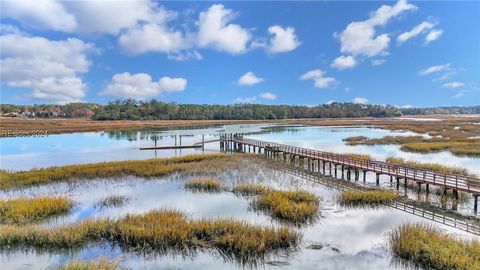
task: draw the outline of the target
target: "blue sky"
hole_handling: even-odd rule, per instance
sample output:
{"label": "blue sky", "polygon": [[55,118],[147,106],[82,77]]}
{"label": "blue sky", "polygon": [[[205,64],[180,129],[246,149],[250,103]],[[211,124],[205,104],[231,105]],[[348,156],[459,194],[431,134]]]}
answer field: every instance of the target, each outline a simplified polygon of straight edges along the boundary
{"label": "blue sky", "polygon": [[1,1],[1,92],[1,103],[27,104],[38,103],[60,103],[83,101],[103,103],[119,98],[152,99],[185,103],[204,103],[227,104],[246,102],[251,103],[316,105],[333,101],[396,105],[401,106],[480,105],[480,2],[437,2],[377,1],[361,2],[197,2],[113,1],[7,1]]}

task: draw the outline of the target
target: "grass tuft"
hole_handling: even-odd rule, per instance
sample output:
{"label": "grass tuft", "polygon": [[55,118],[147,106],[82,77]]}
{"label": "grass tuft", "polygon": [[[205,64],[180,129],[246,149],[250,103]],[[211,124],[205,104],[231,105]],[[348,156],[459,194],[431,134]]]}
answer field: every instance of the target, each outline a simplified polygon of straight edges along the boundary
{"label": "grass tuft", "polygon": [[221,181],[216,179],[206,178],[196,178],[198,179],[194,179],[189,182],[185,184],[185,188],[195,191],[204,192],[217,192],[221,191],[222,185]]}
{"label": "grass tuft", "polygon": [[52,228],[47,228],[36,226],[17,226],[5,225],[0,227],[0,248],[20,248],[24,247],[33,248],[66,249],[81,247],[93,242],[108,241],[118,244],[125,249],[133,251],[152,251],[162,253],[170,251],[187,253],[198,250],[210,249],[218,252],[225,257],[244,263],[265,258],[266,254],[295,249],[300,242],[301,238],[300,234],[286,227],[279,228],[251,225],[243,221],[227,220],[190,220],[181,212],[174,210],[161,209],[138,215],[131,214],[116,221],[107,219],[87,220],[80,223]]}
{"label": "grass tuft", "polygon": [[270,190],[261,195],[253,201],[253,205],[254,209],[265,211],[275,218],[295,224],[301,224],[314,221],[318,216],[319,202],[318,197],[310,193],[302,191],[278,191]]}
{"label": "grass tuft", "polygon": [[101,258],[101,259],[94,261],[85,262],[83,261],[74,261],[64,265],[59,268],[59,270],[115,270],[119,269],[116,261],[110,261],[105,258]]}
{"label": "grass tuft", "polygon": [[239,183],[241,184],[237,184],[233,189],[233,192],[240,195],[244,196],[265,194],[266,192],[270,190],[271,189],[261,184],[249,183]]}
{"label": "grass tuft", "polygon": [[129,201],[129,198],[123,195],[110,195],[106,197],[97,202],[96,206],[100,208],[119,207],[126,205]]}
{"label": "grass tuft", "polygon": [[468,241],[462,241],[445,234],[434,228],[423,224],[407,224],[399,227],[390,234],[389,241],[391,249],[394,255],[420,266],[431,269],[464,269],[469,270],[480,269],[480,241],[476,240]]}
{"label": "grass tuft", "polygon": [[63,197],[46,197],[26,198],[19,198],[4,200],[0,200],[0,224],[15,224],[20,225],[37,222],[56,216],[68,213],[73,205],[73,203],[70,199]]}
{"label": "grass tuft", "polygon": [[390,203],[400,199],[402,197],[395,192],[386,190],[376,190],[358,191],[349,190],[343,191],[340,195],[340,202],[343,204],[352,206],[361,205],[376,205]]}

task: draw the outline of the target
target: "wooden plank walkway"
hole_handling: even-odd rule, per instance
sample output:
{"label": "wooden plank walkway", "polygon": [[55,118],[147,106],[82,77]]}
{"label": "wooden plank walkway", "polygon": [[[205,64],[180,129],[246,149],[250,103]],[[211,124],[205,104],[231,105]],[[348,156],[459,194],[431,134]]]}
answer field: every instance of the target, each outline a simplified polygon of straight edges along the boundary
{"label": "wooden plank walkway", "polygon": [[454,174],[431,170],[415,168],[386,162],[367,160],[344,155],[326,152],[294,146],[259,140],[245,138],[242,136],[227,134],[221,136],[221,146],[230,143],[232,148],[246,150],[244,147],[253,147],[254,151],[262,151],[267,152],[314,160],[341,166],[346,169],[350,170],[363,171],[364,176],[366,172],[373,172],[377,174],[377,182],[379,175],[388,175],[392,177],[396,177],[397,180],[402,179],[414,181],[420,184],[427,184],[453,190],[456,192],[461,191],[472,194],[475,198],[475,207],[477,199],[480,194],[480,179],[473,177]]}

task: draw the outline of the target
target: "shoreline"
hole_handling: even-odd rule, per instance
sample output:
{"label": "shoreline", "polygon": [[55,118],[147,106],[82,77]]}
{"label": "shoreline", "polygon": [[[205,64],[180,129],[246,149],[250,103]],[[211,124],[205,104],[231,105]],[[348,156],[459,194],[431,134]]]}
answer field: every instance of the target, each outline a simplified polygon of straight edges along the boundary
{"label": "shoreline", "polygon": [[[110,120],[102,121],[85,118],[60,118],[52,119],[30,118],[16,118],[0,117],[0,130],[3,131],[21,132],[44,131],[49,134],[60,134],[82,132],[91,132],[134,129],[149,128],[159,128],[204,125],[235,124],[250,124],[269,123],[292,124],[302,124],[318,126],[359,126],[370,125],[382,128],[388,128],[389,126],[401,124],[408,125],[412,123],[426,123],[439,122],[443,120],[457,120],[480,121],[480,115],[420,115],[406,115],[401,117],[383,118],[309,118],[287,119],[234,120]],[[16,137],[5,135],[9,132],[0,132],[0,137]],[[434,119],[432,120],[416,120],[414,119],[425,119]]]}

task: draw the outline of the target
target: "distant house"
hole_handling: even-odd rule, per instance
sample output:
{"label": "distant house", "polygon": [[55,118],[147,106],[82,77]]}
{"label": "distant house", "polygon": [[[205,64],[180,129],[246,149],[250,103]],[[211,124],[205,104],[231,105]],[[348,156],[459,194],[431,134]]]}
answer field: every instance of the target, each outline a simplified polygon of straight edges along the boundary
{"label": "distant house", "polygon": [[22,115],[17,114],[19,113],[13,112],[8,112],[10,113],[6,113],[2,114],[2,117],[19,117]]}

